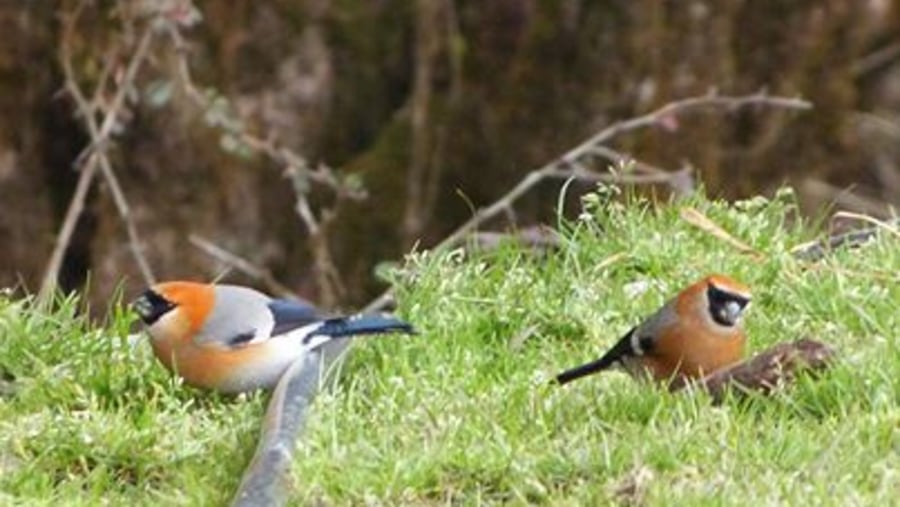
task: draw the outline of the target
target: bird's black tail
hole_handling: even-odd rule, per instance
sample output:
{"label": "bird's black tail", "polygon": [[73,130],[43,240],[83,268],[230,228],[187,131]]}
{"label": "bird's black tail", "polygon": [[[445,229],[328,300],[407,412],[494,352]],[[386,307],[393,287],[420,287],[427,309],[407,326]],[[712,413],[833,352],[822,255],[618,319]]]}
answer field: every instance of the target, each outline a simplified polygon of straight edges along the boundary
{"label": "bird's black tail", "polygon": [[556,382],[561,385],[577,379],[606,369],[610,367],[618,361],[618,359],[610,359],[606,356],[605,356],[597,360],[565,371],[555,377]]}
{"label": "bird's black tail", "polygon": [[631,335],[635,330],[633,329],[622,338],[609,350],[599,359],[565,371],[555,377],[555,382],[561,385],[577,379],[609,368],[620,362],[626,357],[634,354],[630,343]]}
{"label": "bird's black tail", "polygon": [[310,336],[326,336],[334,338],[339,338],[360,335],[395,333],[411,334],[417,334],[412,325],[396,318],[384,315],[365,315],[361,314],[356,316],[334,318],[323,321]]}

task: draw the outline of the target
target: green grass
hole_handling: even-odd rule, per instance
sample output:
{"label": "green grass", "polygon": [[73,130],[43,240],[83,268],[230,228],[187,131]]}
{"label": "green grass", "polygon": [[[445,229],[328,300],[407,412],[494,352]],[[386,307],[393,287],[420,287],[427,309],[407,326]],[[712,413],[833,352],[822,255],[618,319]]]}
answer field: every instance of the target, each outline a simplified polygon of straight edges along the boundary
{"label": "green grass", "polygon": [[[810,228],[788,218],[797,214],[789,194],[730,205],[698,198],[657,209],[635,199],[623,206],[606,189],[588,198],[581,219],[562,224],[562,246],[555,252],[535,256],[510,244],[485,254],[417,253],[391,275],[397,287],[401,315],[416,323],[422,335],[368,340],[356,345],[337,386],[317,399],[308,430],[297,450],[292,503],[411,505],[494,504],[599,505],[640,501],[648,505],[889,505],[900,497],[900,242],[887,233],[859,250],[839,251],[814,265],[794,261],[788,250],[814,236]],[[31,505],[214,504],[228,501],[253,451],[265,398],[259,395],[233,400],[191,391],[171,380],[149,355],[146,344],[132,348],[124,338],[131,318],[119,308],[109,317],[109,326],[94,327],[77,317],[77,302],[69,298],[54,312],[42,312],[26,300],[0,299],[0,369],[16,378],[0,394],[0,504]],[[755,298],[746,322],[753,352],[782,341],[813,335],[838,349],[840,362],[817,380],[807,378],[770,398],[732,399],[713,407],[705,395],[671,394],[636,383],[619,373],[598,375],[559,389],[546,384],[556,372],[596,357],[634,323],[688,283],[711,271],[730,274],[753,287]],[[681,206],[692,206],[766,256],[757,261],[679,218]]]}

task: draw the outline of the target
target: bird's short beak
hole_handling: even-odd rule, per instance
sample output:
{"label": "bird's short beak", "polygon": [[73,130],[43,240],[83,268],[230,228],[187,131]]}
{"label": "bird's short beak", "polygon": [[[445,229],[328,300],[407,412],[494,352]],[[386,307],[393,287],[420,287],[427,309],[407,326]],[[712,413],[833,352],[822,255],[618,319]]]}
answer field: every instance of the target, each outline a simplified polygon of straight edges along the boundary
{"label": "bird's short beak", "polygon": [[733,301],[728,301],[724,306],[722,310],[724,315],[723,316],[725,320],[733,325],[737,323],[741,318],[744,311],[747,305],[742,305],[737,302]]}
{"label": "bird's short beak", "polygon": [[154,309],[152,302],[145,295],[141,295],[130,304],[131,308],[143,319],[148,319],[153,315]]}

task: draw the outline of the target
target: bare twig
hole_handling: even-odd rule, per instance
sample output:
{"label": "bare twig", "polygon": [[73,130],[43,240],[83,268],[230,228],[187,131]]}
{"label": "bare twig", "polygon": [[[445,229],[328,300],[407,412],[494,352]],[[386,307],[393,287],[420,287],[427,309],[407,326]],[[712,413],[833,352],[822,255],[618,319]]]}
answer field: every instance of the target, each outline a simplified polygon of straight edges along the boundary
{"label": "bare twig", "polygon": [[61,227],[57,237],[55,246],[47,265],[38,297],[39,301],[48,301],[56,287],[65,252],[71,240],[72,235],[83,210],[87,195],[97,170],[97,165],[93,164],[82,169],[74,192],[70,201]]}
{"label": "bare twig", "polygon": [[368,304],[362,311],[362,313],[370,313],[380,311],[393,306],[396,303],[392,289],[387,289],[374,299],[368,303]]}
{"label": "bare twig", "polygon": [[685,207],[680,210],[680,215],[682,219],[709,234],[727,243],[736,249],[743,253],[749,254],[758,260],[764,258],[763,254],[736,238],[699,211],[691,207]]}
{"label": "bare twig", "polygon": [[658,124],[664,117],[715,108],[723,108],[735,109],[755,105],[759,105],[795,109],[806,109],[812,106],[804,100],[769,96],[763,93],[758,93],[750,96],[736,97],[720,96],[713,94],[673,102],[645,115],[611,125],[548,164],[530,173],[506,194],[493,204],[478,211],[474,217],[461,226],[437,245],[435,249],[454,245],[472,230],[496,215],[519,198],[539,182],[561,170],[577,165],[580,160],[593,154],[598,146],[614,137],[626,132]]}
{"label": "bare twig", "polygon": [[132,216],[130,208],[108,158],[105,154],[100,154],[100,165],[110,189],[115,204],[121,218],[126,228],[126,233],[128,237],[130,249],[145,282],[149,285],[155,283],[156,279],[151,268],[149,263],[143,253],[143,247]]}
{"label": "bare twig", "polygon": [[816,179],[809,178],[802,181],[802,188],[805,193],[814,196],[823,201],[827,201],[848,209],[856,210],[869,215],[884,216],[888,215],[890,211],[889,206],[884,203],[864,196],[854,192],[848,188],[840,188]]}
{"label": "bare twig", "polygon": [[[648,184],[664,184],[671,185],[677,180],[682,179],[687,182],[691,182],[693,170],[687,167],[671,172],[654,173],[650,172],[643,174],[616,174],[599,172],[581,167],[561,168],[547,174],[547,178],[555,178],[566,179],[573,178],[584,181],[617,184],[643,185]],[[640,167],[646,164],[639,163]]]}
{"label": "bare twig", "polygon": [[560,240],[557,231],[549,227],[537,225],[527,227],[510,232],[480,231],[472,235],[476,248],[483,251],[495,250],[505,241],[513,241],[522,247],[531,251],[542,252],[551,250],[559,246]]}
{"label": "bare twig", "polygon": [[[247,131],[240,121],[223,122],[219,127],[243,146],[253,152],[263,154],[284,168],[283,175],[291,181],[295,196],[295,211],[308,232],[309,248],[316,267],[315,274],[320,295],[319,300],[325,307],[333,307],[343,298],[346,291],[344,282],[334,263],[329,240],[329,232],[338,210],[347,199],[358,200],[366,197],[365,192],[339,179],[329,167],[321,165],[314,168],[305,157],[277,143],[275,139],[258,137]],[[189,99],[199,108],[206,111],[212,107],[210,96],[195,85],[186,54],[186,44],[176,24],[167,22],[166,29],[177,51],[176,65],[182,88]],[[322,185],[333,191],[336,198],[331,208],[322,208],[317,217],[309,203],[310,181]]]}
{"label": "bare twig", "polygon": [[773,96],[768,95],[764,90],[755,94],[743,96],[720,96],[714,89],[703,96],[693,97],[668,103],[662,107],[647,114],[613,124],[599,132],[568,152],[565,157],[576,160],[594,148],[593,146],[600,145],[621,134],[631,131],[663,124],[668,118],[715,109],[722,109],[737,110],[752,106],[763,106],[774,108],[800,110],[807,110],[812,108],[812,103],[801,99]]}
{"label": "bare twig", "polygon": [[[502,213],[537,184],[551,177],[572,176],[587,179],[600,179],[609,175],[602,173],[595,174],[584,166],[584,160],[597,156],[608,159],[620,155],[602,145],[623,133],[663,124],[671,118],[676,116],[722,109],[735,110],[753,106],[800,110],[812,108],[810,103],[801,99],[770,96],[764,92],[743,96],[721,96],[712,91],[706,95],[674,101],[644,115],[610,125],[542,167],[530,172],[503,196],[493,203],[476,211],[473,217],[463,224],[432,249],[437,250],[452,247],[484,223]],[[650,166],[644,164],[636,167],[654,176],[640,182],[665,183],[677,191],[683,190],[685,174],[681,172],[659,174]],[[391,303],[390,289],[373,300],[367,307],[365,311],[377,311]],[[636,183],[637,177],[630,176]]]}
{"label": "bare twig", "polygon": [[[39,297],[45,301],[55,289],[65,251],[68,247],[78,219],[83,211],[87,193],[99,167],[107,181],[118,211],[126,227],[130,247],[143,277],[147,283],[153,283],[154,277],[148,263],[143,255],[136,229],[133,223],[128,205],[105,151],[105,145],[122,110],[127,94],[147,56],[153,33],[152,23],[148,23],[129,62],[115,95],[106,110],[102,124],[98,126],[95,114],[102,98],[99,88],[104,86],[106,79],[101,79],[93,100],[89,102],[78,85],[72,65],[72,49],[75,26],[86,4],[82,1],[72,13],[64,15],[64,28],[60,51],[60,59],[66,79],[65,87],[75,103],[79,114],[83,117],[92,141],[81,174],[45,272]],[[110,71],[104,68],[100,76],[109,75]]]}
{"label": "bare twig", "polygon": [[254,264],[248,260],[221,247],[209,240],[196,234],[191,234],[188,239],[190,243],[212,257],[263,283],[268,289],[274,293],[284,297],[297,298],[297,294],[289,288],[277,281],[270,271],[265,268]]}
{"label": "bare twig", "polygon": [[[242,127],[238,126],[222,125],[223,130],[233,135],[248,148],[254,152],[261,153],[286,168],[286,176],[291,178],[291,172],[298,172],[302,177],[345,193],[348,198],[355,199],[363,199],[367,196],[364,192],[342,183],[328,166],[322,165],[313,168],[306,158],[279,144],[275,139],[256,136]],[[176,66],[183,90],[195,105],[202,109],[207,110],[211,107],[209,94],[199,89],[195,83],[187,57],[187,44],[177,26],[173,23],[166,23],[165,27],[177,52]]]}
{"label": "bare twig", "polygon": [[828,252],[838,248],[861,246],[875,237],[879,230],[884,230],[896,236],[900,236],[898,229],[900,225],[900,217],[886,222],[864,215],[854,213],[840,212],[835,214],[835,218],[846,217],[861,219],[865,216],[865,222],[877,224],[873,227],[865,228],[828,236],[822,239],[798,245],[791,250],[792,255],[797,259],[807,262],[815,262],[826,256]]}
{"label": "bare twig", "polygon": [[877,69],[883,68],[893,63],[900,55],[900,42],[893,42],[862,57],[851,66],[851,74],[855,77],[859,77],[864,76]]}
{"label": "bare twig", "polygon": [[152,24],[148,23],[144,30],[127,71],[112,102],[107,110],[102,125],[98,126],[95,116],[90,112],[93,108],[86,100],[77,83],[71,64],[71,59],[66,60],[63,64],[66,80],[66,86],[85,122],[92,140],[91,151],[86,164],[99,164],[118,212],[125,226],[130,248],[144,280],[148,284],[155,283],[155,278],[149,264],[144,255],[139,236],[131,214],[130,208],[106,152],[106,143],[123,107],[125,98],[148,51],[153,37]]}
{"label": "bare twig", "polygon": [[882,229],[900,239],[900,230],[897,229],[900,227],[900,219],[896,218],[891,221],[883,221],[870,216],[852,212],[844,211],[837,211],[831,219],[834,220],[845,218],[859,221],[871,224],[876,229]]}
{"label": "bare twig", "polygon": [[310,206],[307,197],[308,191],[303,188],[304,182],[302,174],[295,166],[288,166],[288,176],[294,184],[295,196],[295,210],[307,228],[309,235],[310,246],[316,267],[315,274],[320,292],[320,302],[328,308],[332,308],[342,299],[346,291],[342,278],[334,264],[329,242],[328,231],[337,215],[335,211],[343,202],[345,198],[345,193],[337,191],[337,200],[333,209],[323,209],[320,219],[316,219]]}
{"label": "bare twig", "polygon": [[[684,196],[690,195],[695,189],[695,182],[693,178],[693,169],[689,164],[685,164],[682,168],[676,171],[668,171],[646,163],[628,155],[621,153],[606,146],[600,145],[591,150],[591,154],[605,160],[614,165],[632,164],[636,174],[618,174],[619,181],[611,181],[611,183],[636,184],[667,184],[677,195]],[[633,181],[628,181],[629,177]]]}

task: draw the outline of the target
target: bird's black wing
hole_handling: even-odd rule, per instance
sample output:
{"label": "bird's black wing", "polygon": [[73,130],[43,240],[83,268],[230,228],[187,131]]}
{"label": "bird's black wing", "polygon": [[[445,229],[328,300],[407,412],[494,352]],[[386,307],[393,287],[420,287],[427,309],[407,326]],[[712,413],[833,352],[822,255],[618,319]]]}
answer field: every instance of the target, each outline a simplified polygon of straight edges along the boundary
{"label": "bird's black wing", "polygon": [[274,299],[267,304],[271,312],[274,320],[274,325],[271,335],[274,336],[323,320],[323,318],[312,304],[302,300]]}
{"label": "bird's black wing", "polygon": [[307,344],[315,337],[326,336],[332,338],[341,338],[362,335],[397,333],[412,335],[418,334],[412,325],[402,320],[386,315],[364,315],[360,314],[355,316],[333,318],[322,321],[322,325],[303,340]]}

